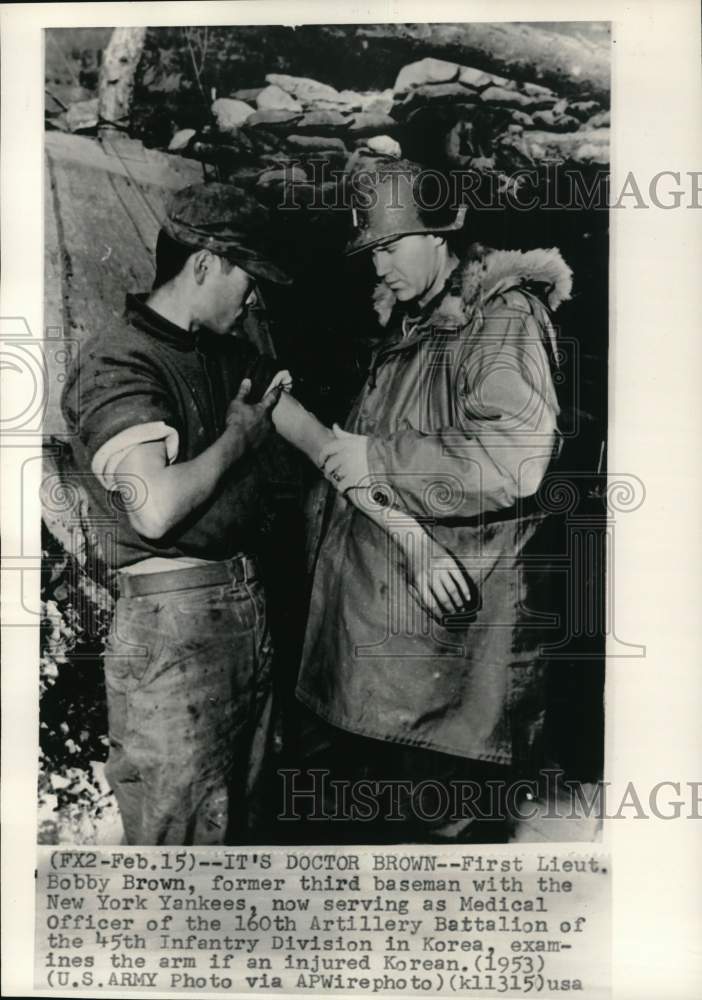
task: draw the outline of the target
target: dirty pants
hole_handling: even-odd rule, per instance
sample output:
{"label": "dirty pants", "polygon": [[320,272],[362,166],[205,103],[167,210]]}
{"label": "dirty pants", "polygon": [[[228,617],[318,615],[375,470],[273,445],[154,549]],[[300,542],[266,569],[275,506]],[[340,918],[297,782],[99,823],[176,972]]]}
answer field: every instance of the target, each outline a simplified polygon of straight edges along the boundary
{"label": "dirty pants", "polygon": [[263,817],[272,720],[271,649],[263,591],[259,582],[231,583],[118,599],[105,656],[110,751],[105,773],[118,801],[128,845],[183,845],[236,843],[251,837]]}

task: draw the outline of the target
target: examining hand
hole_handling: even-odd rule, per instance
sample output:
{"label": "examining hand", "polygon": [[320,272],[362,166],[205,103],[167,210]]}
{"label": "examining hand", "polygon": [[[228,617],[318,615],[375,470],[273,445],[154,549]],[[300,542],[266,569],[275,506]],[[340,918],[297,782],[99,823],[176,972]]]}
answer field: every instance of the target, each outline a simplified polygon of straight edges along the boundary
{"label": "examining hand", "polygon": [[272,410],[278,401],[282,388],[282,383],[275,384],[278,377],[286,373],[278,373],[266,393],[258,403],[252,404],[245,402],[252,384],[250,379],[243,379],[235,397],[230,403],[226,415],[226,428],[231,429],[244,438],[248,447],[255,448],[259,446],[273,427],[271,415]]}
{"label": "examining hand", "polygon": [[334,424],[332,429],[334,436],[321,450],[318,461],[325,477],[342,493],[349,489],[368,484],[370,472],[367,455],[367,437],[342,430],[339,425]]}
{"label": "examining hand", "polygon": [[279,388],[285,392],[291,392],[293,387],[293,378],[288,370],[282,370],[277,372],[263,396]]}

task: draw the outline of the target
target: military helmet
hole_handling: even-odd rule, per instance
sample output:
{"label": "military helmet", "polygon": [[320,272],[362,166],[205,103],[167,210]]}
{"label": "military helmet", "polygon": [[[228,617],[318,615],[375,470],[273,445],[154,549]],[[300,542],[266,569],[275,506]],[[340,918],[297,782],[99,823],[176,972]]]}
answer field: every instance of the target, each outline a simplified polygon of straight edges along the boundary
{"label": "military helmet", "polygon": [[447,203],[450,189],[446,179],[436,171],[425,169],[408,159],[389,162],[378,161],[373,168],[367,167],[354,173],[349,179],[349,189],[352,218],[352,233],[346,247],[346,254],[350,255],[374,248],[406,235],[453,232],[463,228],[467,206],[456,206],[454,218],[447,222],[438,220],[439,211],[451,208]]}

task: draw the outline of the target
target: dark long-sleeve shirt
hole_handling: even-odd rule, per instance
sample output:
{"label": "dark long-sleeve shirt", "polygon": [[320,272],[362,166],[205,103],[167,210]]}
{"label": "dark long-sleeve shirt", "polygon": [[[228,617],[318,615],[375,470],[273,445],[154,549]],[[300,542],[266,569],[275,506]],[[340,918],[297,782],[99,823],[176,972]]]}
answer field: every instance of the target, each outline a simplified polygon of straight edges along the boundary
{"label": "dark long-sleeve shirt", "polygon": [[163,539],[151,540],[139,536],[127,517],[127,505],[141,502],[144,486],[135,478],[130,490],[118,492],[110,488],[121,454],[136,441],[164,440],[170,462],[190,461],[211,445],[224,430],[227,408],[245,376],[253,379],[251,398],[259,397],[277,369],[274,359],[259,354],[253,346],[241,337],[187,331],[164,319],[145,304],[145,296],[128,295],[123,324],[97,333],[85,344],[67,379],[61,403],[69,430],[75,435],[74,450],[76,472],[89,499],[88,520],[99,533],[106,559],[113,569],[124,568],[151,556],[225,559],[238,552],[254,552],[262,510],[261,495],[270,468],[264,447],[239,459],[226,474],[212,497]]}

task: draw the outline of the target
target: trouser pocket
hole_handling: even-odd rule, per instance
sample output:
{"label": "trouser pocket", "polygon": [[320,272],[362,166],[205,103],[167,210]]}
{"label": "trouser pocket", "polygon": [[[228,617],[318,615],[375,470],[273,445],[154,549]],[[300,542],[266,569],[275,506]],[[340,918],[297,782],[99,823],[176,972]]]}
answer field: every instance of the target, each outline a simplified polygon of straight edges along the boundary
{"label": "trouser pocket", "polygon": [[[130,601],[131,607],[123,607],[118,632],[111,637],[106,657],[112,761],[109,772],[121,808],[131,814],[124,820],[130,842],[142,844],[186,844],[227,843],[233,825],[247,825],[248,800],[267,749],[266,731],[270,724],[270,675],[262,663],[270,649],[260,634],[260,607],[249,595],[228,588],[214,587]],[[135,807],[141,812],[138,824],[132,820]]]}

